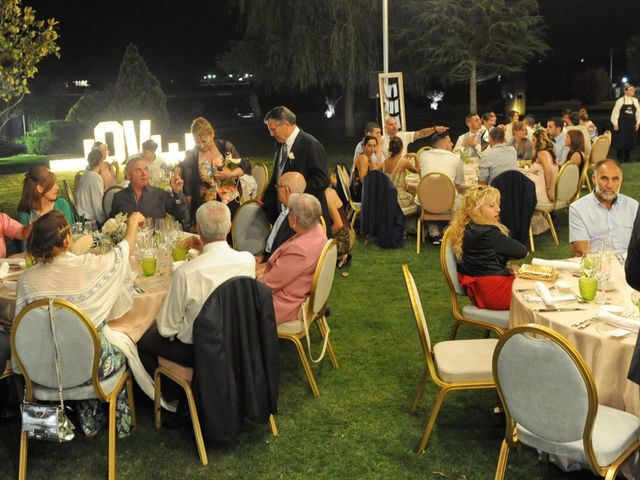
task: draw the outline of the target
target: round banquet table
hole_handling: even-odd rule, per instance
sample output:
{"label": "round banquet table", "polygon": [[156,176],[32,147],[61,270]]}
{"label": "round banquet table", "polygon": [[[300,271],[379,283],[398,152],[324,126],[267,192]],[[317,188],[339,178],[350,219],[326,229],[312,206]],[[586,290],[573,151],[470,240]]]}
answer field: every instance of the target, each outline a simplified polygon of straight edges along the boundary
{"label": "round banquet table", "polygon": [[[595,303],[581,304],[576,301],[558,303],[558,307],[583,307],[585,311],[555,312],[536,312],[535,309],[544,308],[543,302],[527,302],[522,294],[534,294],[534,281],[516,278],[513,287],[509,323],[510,327],[528,323],[533,323],[548,326],[561,334],[577,349],[591,369],[598,394],[600,404],[627,411],[640,417],[640,387],[626,378],[637,337],[633,332],[626,336],[618,338],[608,336],[604,332],[611,329],[607,324],[592,324],[584,329],[579,329],[571,325],[582,320],[593,318],[600,308],[601,292],[598,292]],[[617,280],[615,289],[607,292],[607,304],[613,304],[631,308],[631,289],[624,280],[624,271],[622,266],[613,259],[612,272]],[[578,278],[570,274],[561,272],[558,278],[572,282],[571,293],[578,293]],[[552,286],[552,282],[544,282],[548,287]],[[526,288],[532,290],[523,292]]]}
{"label": "round banquet table", "polygon": [[[135,281],[145,292],[134,294],[134,302],[132,308],[124,315],[117,319],[109,320],[109,326],[113,329],[126,333],[136,343],[148,329],[155,323],[155,319],[167,294],[170,281],[170,275],[164,275],[150,277],[138,276]],[[14,316],[15,308],[16,294],[14,289],[9,289],[0,284],[0,324],[6,331],[10,331]]]}

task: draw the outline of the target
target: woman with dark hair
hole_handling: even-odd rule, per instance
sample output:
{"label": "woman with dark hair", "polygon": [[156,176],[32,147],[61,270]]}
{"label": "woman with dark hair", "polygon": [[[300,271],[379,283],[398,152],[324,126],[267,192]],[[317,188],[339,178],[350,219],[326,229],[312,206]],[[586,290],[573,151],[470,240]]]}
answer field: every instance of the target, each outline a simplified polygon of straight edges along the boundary
{"label": "woman with dark hair", "polygon": [[63,213],[68,223],[72,224],[76,221],[71,208],[66,199],[57,197],[59,188],[56,182],[56,177],[54,173],[46,167],[42,166],[33,166],[25,175],[21,197],[17,207],[17,220],[24,225],[28,225],[32,220],[53,210],[57,210]]}
{"label": "woman with dark hair", "polygon": [[372,161],[372,157],[377,152],[378,142],[377,138],[371,135],[368,135],[364,137],[362,144],[363,146],[363,153],[358,156],[354,165],[354,170],[352,174],[351,186],[351,190],[353,201],[357,202],[361,202],[362,194],[362,186],[365,178],[369,170],[379,168]]}
{"label": "woman with dark hair", "polygon": [[403,147],[403,141],[398,137],[391,137],[389,141],[389,152],[390,156],[384,161],[384,172],[388,175],[398,192],[398,203],[401,208],[409,207],[415,204],[414,195],[407,190],[405,171],[406,170],[419,174],[419,169],[415,166],[416,153],[410,153],[401,158]]}
{"label": "woman with dark hair", "polygon": [[[70,252],[73,242],[70,226],[61,212],[52,210],[38,218],[34,223],[27,244],[27,254],[33,257],[36,263],[22,274],[18,281],[16,296],[16,315],[29,304],[37,300],[54,296],[72,303],[84,312],[97,329],[101,344],[99,376],[105,378],[117,371],[124,365],[131,354],[131,349],[122,345],[121,336],[110,330],[107,324],[108,319],[120,317],[132,307],[134,293],[129,262],[129,257],[135,247],[138,226],[144,223],[144,217],[138,212],[131,213],[127,221],[127,227],[124,239],[109,252],[101,255],[86,254],[77,256]],[[81,426],[86,435],[93,436],[100,428],[99,402],[95,400],[78,402],[78,409]],[[125,388],[117,399],[117,430],[120,437],[130,433],[130,418]]]}
{"label": "woman with dark hair", "polygon": [[355,232],[351,227],[346,214],[343,203],[335,190],[337,183],[336,175],[330,172],[330,186],[325,191],[325,197],[328,211],[332,221],[331,228],[332,237],[336,241],[338,257],[337,262],[338,268],[342,268],[350,262],[351,258],[350,253],[355,242],[356,236]]}
{"label": "woman with dark hair", "polygon": [[87,157],[88,165],[86,171],[81,175],[75,188],[75,198],[77,205],[78,214],[86,220],[94,220],[100,225],[105,222],[106,216],[102,206],[102,200],[104,193],[104,186],[103,179],[100,174],[100,170],[103,162],[102,157],[102,153],[98,150],[92,150]]}
{"label": "woman with dark hair", "polygon": [[585,157],[584,150],[585,152],[584,136],[580,130],[568,130],[565,140],[566,146],[570,148],[565,163],[570,162],[576,164],[582,173],[585,162]]}
{"label": "woman with dark hair", "polygon": [[210,122],[202,117],[198,117],[192,123],[191,132],[196,143],[195,147],[187,152],[183,161],[180,165],[182,176],[184,180],[184,192],[190,202],[191,218],[191,225],[196,225],[195,214],[201,204],[210,200],[220,200],[230,208],[232,216],[237,208],[240,195],[238,187],[239,179],[242,175],[251,173],[247,161],[240,162],[236,168],[231,169],[226,162],[227,158],[239,159],[240,155],[232,143],[215,137],[215,132]]}
{"label": "woman with dark hair", "polygon": [[509,310],[515,269],[507,264],[508,259],[522,258],[528,254],[528,248],[516,240],[509,237],[508,229],[500,223],[500,192],[494,187],[481,185],[471,189],[465,193],[460,207],[454,215],[449,231],[452,246],[458,265],[458,279],[473,303],[480,308],[496,310]]}

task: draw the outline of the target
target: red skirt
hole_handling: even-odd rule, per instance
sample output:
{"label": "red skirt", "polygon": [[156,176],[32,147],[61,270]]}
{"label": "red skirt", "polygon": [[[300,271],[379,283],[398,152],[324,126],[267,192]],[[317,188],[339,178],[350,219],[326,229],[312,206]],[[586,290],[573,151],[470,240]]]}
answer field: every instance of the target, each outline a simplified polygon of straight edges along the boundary
{"label": "red skirt", "polygon": [[468,276],[458,273],[458,279],[462,287],[466,290],[467,294],[471,300],[477,307],[495,310],[509,310],[512,293],[512,285],[515,279],[514,275],[504,276],[484,276],[476,277]]}

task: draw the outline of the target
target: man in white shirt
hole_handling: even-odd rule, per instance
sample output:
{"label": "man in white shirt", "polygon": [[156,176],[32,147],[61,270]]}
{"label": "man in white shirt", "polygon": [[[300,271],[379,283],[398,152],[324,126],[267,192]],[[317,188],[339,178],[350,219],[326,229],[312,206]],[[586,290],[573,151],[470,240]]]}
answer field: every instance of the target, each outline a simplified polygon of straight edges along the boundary
{"label": "man in white shirt", "polygon": [[468,154],[471,158],[477,158],[481,150],[480,134],[481,122],[480,117],[476,114],[468,114],[465,118],[465,123],[468,127],[469,131],[459,136],[453,149],[453,153],[459,154],[464,153]]}
{"label": "man in white shirt", "polygon": [[[449,177],[459,192],[463,188],[464,178],[463,162],[460,157],[452,152],[453,144],[448,133],[447,132],[437,133],[432,137],[432,143],[433,149],[422,152],[419,158],[420,177],[423,177],[428,174],[436,172],[441,173]],[[441,236],[441,226],[446,224],[446,222],[426,222],[429,236],[433,239],[434,244],[439,244]]]}
{"label": "man in white shirt", "polygon": [[396,117],[388,117],[385,121],[385,132],[383,136],[382,161],[390,156],[388,150],[390,138],[396,136],[402,140],[403,146],[403,150],[401,154],[401,158],[407,154],[407,146],[414,141],[424,137],[429,136],[436,132],[443,132],[448,130],[448,127],[440,126],[427,127],[417,131],[401,131],[400,132]]}
{"label": "man in white shirt", "polygon": [[156,319],[156,325],[146,332],[138,344],[140,356],[147,371],[152,375],[157,365],[157,356],[163,357],[185,366],[193,366],[193,323],[203,305],[216,288],[228,279],[239,276],[247,276],[255,278],[255,259],[251,253],[234,251],[225,241],[231,227],[231,218],[229,208],[221,202],[209,201],[199,207],[196,213],[197,228],[200,238],[193,237],[193,246],[203,251],[198,257],[180,266],[173,272],[168,294]]}
{"label": "man in white shirt", "polygon": [[291,171],[283,174],[276,185],[278,200],[283,207],[281,212],[274,223],[266,242],[264,254],[256,258],[258,263],[264,263],[279,246],[294,235],[295,231],[291,228],[287,219],[289,211],[289,204],[292,194],[304,193],[306,186],[306,182],[303,176],[299,172]]}
{"label": "man in white shirt", "polygon": [[482,114],[481,120],[482,126],[479,133],[481,146],[481,150],[484,151],[488,147],[489,143],[489,135],[490,131],[496,126],[497,117],[494,112],[486,112]]}

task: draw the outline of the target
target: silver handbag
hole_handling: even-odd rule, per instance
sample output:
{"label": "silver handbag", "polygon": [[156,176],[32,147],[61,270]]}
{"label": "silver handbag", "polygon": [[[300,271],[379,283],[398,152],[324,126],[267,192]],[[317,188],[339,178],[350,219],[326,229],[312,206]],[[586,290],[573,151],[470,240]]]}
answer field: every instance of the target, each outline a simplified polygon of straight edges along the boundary
{"label": "silver handbag", "polygon": [[56,373],[58,386],[59,400],[59,405],[42,405],[24,401],[22,405],[22,429],[26,434],[29,439],[44,440],[58,442],[63,442],[72,440],[75,435],[73,431],[75,427],[65,414],[59,359],[58,349],[55,332],[54,321],[53,300],[49,298],[49,304],[50,322],[54,344]]}

